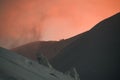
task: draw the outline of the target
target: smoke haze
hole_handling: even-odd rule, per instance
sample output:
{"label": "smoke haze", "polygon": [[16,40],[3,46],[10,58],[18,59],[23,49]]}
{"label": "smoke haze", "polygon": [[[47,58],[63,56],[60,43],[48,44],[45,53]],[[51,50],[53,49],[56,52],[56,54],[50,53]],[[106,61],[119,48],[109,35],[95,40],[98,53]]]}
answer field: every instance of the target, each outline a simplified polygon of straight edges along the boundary
{"label": "smoke haze", "polygon": [[42,40],[57,40],[70,37],[88,30],[91,28],[100,21],[107,17],[108,17],[120,11],[120,0],[75,0],[0,0],[0,46],[7,48],[11,48],[19,46],[30,42]]}

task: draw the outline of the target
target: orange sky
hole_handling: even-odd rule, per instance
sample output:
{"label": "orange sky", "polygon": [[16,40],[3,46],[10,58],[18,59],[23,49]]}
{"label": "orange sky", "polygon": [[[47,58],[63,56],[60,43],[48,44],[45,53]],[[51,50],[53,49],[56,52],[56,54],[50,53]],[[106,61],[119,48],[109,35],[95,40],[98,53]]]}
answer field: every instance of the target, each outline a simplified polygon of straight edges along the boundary
{"label": "orange sky", "polygon": [[41,40],[59,40],[64,38],[68,38],[83,32],[90,29],[91,28],[97,23],[102,20],[120,11],[120,0],[0,0],[0,45],[1,46],[8,48],[12,48],[21,45],[31,42]]}

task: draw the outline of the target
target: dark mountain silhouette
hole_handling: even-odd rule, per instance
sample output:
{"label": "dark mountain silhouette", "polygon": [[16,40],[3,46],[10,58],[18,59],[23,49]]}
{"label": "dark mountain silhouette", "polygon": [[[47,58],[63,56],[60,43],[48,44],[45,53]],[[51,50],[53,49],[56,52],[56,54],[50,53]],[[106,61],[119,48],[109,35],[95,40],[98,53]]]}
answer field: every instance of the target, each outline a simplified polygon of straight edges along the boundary
{"label": "dark mountain silhouette", "polygon": [[[46,41],[48,42],[44,41],[37,41],[35,42],[31,42],[33,43],[26,44],[22,46],[11,49],[11,50],[20,54],[24,56],[30,58],[28,59],[36,60],[37,58],[36,57],[37,53],[44,53],[45,56],[49,58],[52,56],[48,56],[50,55],[48,54],[51,53],[51,47],[50,46],[54,45],[54,44],[58,42],[56,41]],[[49,48],[49,53],[48,52],[46,54],[46,52]]]}
{"label": "dark mountain silhouette", "polygon": [[50,62],[53,66],[55,68],[60,71],[64,72],[69,70],[73,67],[76,67],[78,72],[80,75],[81,80],[120,80],[119,76],[120,72],[119,70],[120,68],[119,60],[120,56],[120,35],[119,37],[120,31],[120,13],[119,13],[115,15],[102,21],[96,25],[90,30],[89,31],[78,35],[68,39],[57,41],[41,41],[35,42],[28,44],[12,49],[12,51],[16,52],[29,58],[32,59],[36,60],[36,55],[37,53],[41,53],[45,55],[50,61]]}
{"label": "dark mountain silhouette", "polygon": [[51,63],[56,69],[64,72],[68,70],[72,67],[76,67],[80,76],[81,80],[120,80],[120,13],[117,14],[102,21],[93,27],[92,29],[81,36],[77,37],[77,39],[72,42],[72,43],[68,45],[55,57],[51,60]]}
{"label": "dark mountain silhouette", "polygon": [[39,41],[30,43],[22,46],[11,49],[11,50],[20,54],[29,58],[33,60],[36,60],[36,54],[40,54],[41,53],[46,57],[48,58],[46,59],[50,59],[49,60],[56,56],[59,52],[60,53],[61,50],[68,45],[73,42],[77,39],[84,34],[86,34],[84,33],[82,34],[80,34],[76,36],[72,37],[68,39],[63,40],[65,39],[63,39],[59,41]]}

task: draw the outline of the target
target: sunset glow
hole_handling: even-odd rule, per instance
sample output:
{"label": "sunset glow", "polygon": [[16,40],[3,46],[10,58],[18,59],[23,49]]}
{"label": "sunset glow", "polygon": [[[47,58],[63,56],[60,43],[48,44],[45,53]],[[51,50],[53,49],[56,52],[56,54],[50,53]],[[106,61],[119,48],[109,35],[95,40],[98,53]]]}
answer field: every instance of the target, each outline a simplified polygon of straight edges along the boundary
{"label": "sunset glow", "polygon": [[76,35],[86,31],[90,29],[96,24],[102,20],[117,13],[118,12],[120,12],[120,0],[0,0],[0,45],[1,46],[8,48],[11,48],[28,43],[30,42],[42,40],[56,40],[65,39]]}

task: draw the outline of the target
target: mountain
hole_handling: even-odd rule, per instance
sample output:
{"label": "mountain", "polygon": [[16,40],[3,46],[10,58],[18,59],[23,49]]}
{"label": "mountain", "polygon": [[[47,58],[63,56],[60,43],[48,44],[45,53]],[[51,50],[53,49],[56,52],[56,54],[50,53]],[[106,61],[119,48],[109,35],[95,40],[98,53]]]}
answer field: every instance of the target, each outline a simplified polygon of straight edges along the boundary
{"label": "mountain", "polygon": [[80,36],[75,40],[71,43],[62,49],[59,54],[50,61],[53,66],[54,67],[58,70],[64,72],[71,69],[71,67],[76,67],[77,70],[80,76],[80,79],[83,80],[120,80],[120,34],[120,13],[118,13],[102,21],[96,25],[90,30],[81,36]]}
{"label": "mountain", "polygon": [[57,41],[40,41],[27,44],[16,48],[12,49],[12,51],[16,52],[29,58],[32,59],[36,60],[36,55],[37,53],[41,53],[45,55],[50,61],[50,62],[53,66],[55,68],[60,71],[65,72],[69,70],[73,67],[75,67],[77,70],[80,76],[81,80],[120,80],[119,76],[120,72],[120,66],[119,62],[120,54],[120,35],[119,37],[120,31],[120,13],[117,14],[102,21],[96,25],[90,30],[86,32],[73,37],[68,39]]}
{"label": "mountain", "polygon": [[[47,50],[48,47],[48,49],[51,50],[51,47],[49,47],[56,43],[56,41],[46,41],[48,42],[44,41],[37,41],[35,42],[29,43],[22,46],[11,49],[11,50],[24,56],[30,58],[28,59],[36,60],[36,57],[37,53],[44,53],[44,54],[46,57],[48,56],[46,52],[45,54],[45,49]],[[49,59],[50,57],[51,56],[48,57]],[[47,47],[46,49],[45,47]]]}
{"label": "mountain", "polygon": [[61,50],[65,48],[63,47],[65,47],[76,40],[77,39],[84,34],[86,34],[84,33],[82,34],[80,34],[75,36],[68,39],[63,39],[59,41],[38,41],[27,44],[22,46],[11,49],[11,50],[20,54],[24,56],[30,58],[28,59],[36,60],[36,54],[40,54],[41,53],[46,57],[48,58],[46,59],[50,59],[49,60],[53,58],[59,53],[60,53]]}
{"label": "mountain", "polygon": [[76,73],[74,70],[72,77],[71,75],[67,75],[60,72],[49,66],[51,65],[47,64],[49,63],[45,61],[45,58],[41,57],[39,57],[40,61],[40,63],[37,62],[29,59],[16,53],[1,47],[0,48],[0,80],[79,80],[79,77],[76,77]]}

